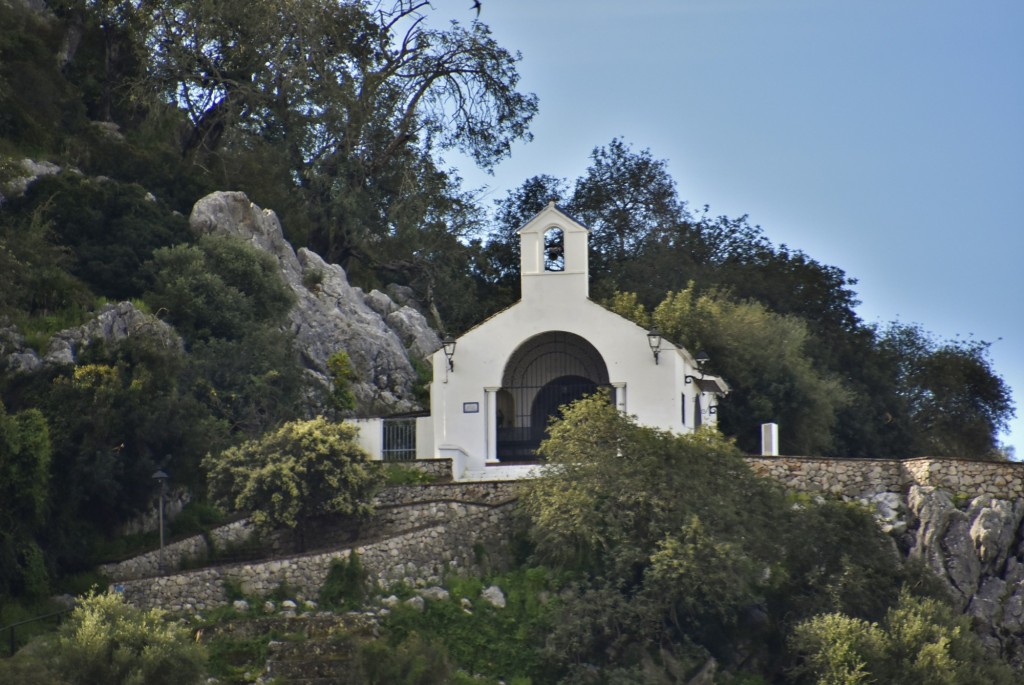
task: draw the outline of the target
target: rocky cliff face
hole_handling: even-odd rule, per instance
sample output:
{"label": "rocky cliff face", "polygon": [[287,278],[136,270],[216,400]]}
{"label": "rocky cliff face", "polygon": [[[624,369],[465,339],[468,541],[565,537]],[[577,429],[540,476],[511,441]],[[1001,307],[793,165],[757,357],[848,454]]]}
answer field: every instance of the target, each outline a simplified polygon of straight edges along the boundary
{"label": "rocky cliff face", "polygon": [[1024,499],[1009,500],[983,495],[970,499],[953,498],[946,489],[914,485],[909,488],[906,504],[910,526],[905,541],[909,543],[908,557],[921,561],[941,579],[960,608],[975,619],[977,631],[989,648],[1005,657],[1018,668],[1024,667],[1024,527]]}
{"label": "rocky cliff face", "polygon": [[[338,350],[348,353],[355,374],[352,388],[360,414],[371,415],[417,410],[414,389],[418,379],[411,359],[422,359],[440,347],[440,341],[422,314],[409,304],[400,304],[376,289],[368,294],[350,285],[342,267],[324,262],[319,255],[302,248],[297,253],[285,239],[276,214],[252,204],[243,193],[221,192],[206,196],[193,207],[189,227],[198,235],[213,233],[238,236],[272,255],[278,262],[283,278],[295,293],[296,303],[289,314],[289,326],[309,378],[326,389],[332,386],[326,360]],[[137,310],[130,302],[105,305],[94,319],[81,326],[56,333],[41,356],[25,345],[24,339],[13,326],[0,327],[0,368],[17,373],[33,373],[46,365],[76,364],[79,350],[100,340],[113,344],[143,328],[158,335],[168,345],[183,346],[173,328],[154,317]]]}
{"label": "rocky cliff face", "polygon": [[259,208],[239,192],[217,192],[202,199],[193,207],[189,227],[198,235],[214,233],[238,236],[276,257],[284,278],[298,299],[289,314],[290,326],[307,371],[319,383],[330,386],[326,360],[337,351],[347,351],[355,374],[353,390],[361,413],[372,414],[409,411],[418,408],[413,398],[417,376],[410,359],[424,357],[440,347],[440,341],[421,314],[410,306],[397,304],[384,293],[374,290],[368,294],[350,285],[342,267],[327,263],[314,252],[301,248],[296,252],[284,238],[280,223],[273,211]]}

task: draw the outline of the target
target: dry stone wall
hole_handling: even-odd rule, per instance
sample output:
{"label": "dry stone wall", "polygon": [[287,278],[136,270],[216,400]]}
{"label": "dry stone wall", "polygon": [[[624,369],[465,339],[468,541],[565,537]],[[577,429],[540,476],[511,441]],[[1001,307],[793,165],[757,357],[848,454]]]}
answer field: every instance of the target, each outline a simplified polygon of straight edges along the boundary
{"label": "dry stone wall", "polygon": [[852,498],[867,498],[885,493],[904,493],[912,486],[930,486],[949,491],[953,496],[974,496],[986,495],[1006,499],[1013,499],[1024,496],[1024,463],[1008,462],[984,462],[958,459],[929,457],[901,460],[812,458],[808,457],[748,457],[747,461],[756,474],[775,480],[787,489],[805,492],[818,492]]}
{"label": "dry stone wall", "polygon": [[378,542],[357,547],[257,563],[247,563],[208,568],[166,576],[126,581],[115,585],[128,602],[143,608],[158,607],[173,611],[195,612],[228,604],[227,584],[239,585],[245,594],[257,596],[266,595],[286,584],[299,600],[316,598],[334,561],[348,558],[353,551],[359,555],[362,565],[385,589],[399,581],[417,587],[438,584],[446,573],[480,573],[507,567],[512,503],[471,512],[455,521],[419,529]]}
{"label": "dry stone wall", "polygon": [[[360,522],[340,517],[322,517],[312,522],[306,536],[307,547],[311,549],[338,548],[353,544],[358,540],[376,540],[414,529],[448,523],[511,501],[515,498],[516,485],[508,482],[486,483],[467,484],[449,483],[393,487],[383,490],[375,499],[376,513],[372,519]],[[276,531],[261,538],[246,518],[214,529],[205,536],[198,535],[167,545],[162,552],[155,551],[120,562],[101,566],[100,571],[115,582],[145,578],[180,569],[212,557],[215,551],[220,553],[251,546],[257,541],[266,558],[297,553],[296,540],[289,530]]]}
{"label": "dry stone wall", "polygon": [[[351,542],[353,529],[325,518],[310,538],[310,544],[329,551],[257,562],[226,565],[159,577],[160,557],[158,551],[103,569],[134,604],[189,611],[219,606],[227,603],[226,583],[240,585],[248,595],[268,594],[283,583],[296,590],[300,598],[315,598],[334,560],[347,557],[355,548],[369,572],[385,587],[401,580],[417,587],[434,583],[447,571],[481,571],[484,564],[497,569],[507,562],[508,539],[518,486],[515,482],[473,482],[391,487],[377,495],[377,518],[356,531],[359,541]],[[1024,464],[925,458],[905,460],[857,460],[793,457],[751,457],[746,460],[757,474],[776,480],[787,489],[870,501],[877,505],[887,526],[896,533],[913,535],[925,516],[909,515],[906,499],[908,492],[945,490],[951,498],[968,499],[987,497],[1011,501],[1024,500]],[[165,549],[163,570],[208,553],[206,539],[199,537],[172,544]],[[243,543],[254,534],[244,519],[213,531],[208,537],[219,550]],[[264,541],[272,554],[289,554],[291,539],[280,535]]]}

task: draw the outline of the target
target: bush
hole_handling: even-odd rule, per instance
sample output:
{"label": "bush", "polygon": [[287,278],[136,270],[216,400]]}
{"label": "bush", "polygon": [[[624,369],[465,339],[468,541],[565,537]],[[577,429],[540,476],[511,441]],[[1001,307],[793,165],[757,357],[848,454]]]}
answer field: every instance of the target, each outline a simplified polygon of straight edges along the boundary
{"label": "bush", "polygon": [[55,644],[54,665],[57,672],[71,685],[185,685],[201,682],[205,669],[205,652],[188,632],[167,621],[160,610],[143,611],[126,604],[119,594],[92,594],[83,598],[60,630]]}
{"label": "bush", "polygon": [[202,466],[208,471],[211,500],[237,511],[249,511],[251,521],[262,530],[282,526],[295,530],[303,547],[305,527],[311,517],[326,514],[339,514],[351,516],[368,516],[372,511],[371,499],[382,478],[381,472],[356,442],[357,429],[351,425],[331,423],[322,418],[291,422],[257,440],[227,450],[218,456],[207,455]]}
{"label": "bush", "polygon": [[428,640],[414,633],[396,647],[389,647],[385,642],[378,640],[365,644],[360,651],[360,663],[368,685],[443,685],[451,682],[452,669],[445,646],[437,640]]}
{"label": "bush", "polygon": [[870,682],[879,685],[900,685],[905,682],[920,685],[1008,685],[1021,682],[1008,666],[987,654],[977,636],[971,631],[969,618],[955,615],[949,607],[936,600],[916,598],[905,591],[880,623],[872,623],[838,613],[820,615],[799,624],[794,631],[790,644],[802,658],[801,665],[794,671],[800,682],[818,685],[853,685]]}
{"label": "bush", "polygon": [[332,561],[327,577],[319,593],[319,600],[322,605],[329,608],[339,610],[350,610],[359,607],[366,595],[368,582],[368,573],[362,565],[359,555],[353,551],[348,557]]}

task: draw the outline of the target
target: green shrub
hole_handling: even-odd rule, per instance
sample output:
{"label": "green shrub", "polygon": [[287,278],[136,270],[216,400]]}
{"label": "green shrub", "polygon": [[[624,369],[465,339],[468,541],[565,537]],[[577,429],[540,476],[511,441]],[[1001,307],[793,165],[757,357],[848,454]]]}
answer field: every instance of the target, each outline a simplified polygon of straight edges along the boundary
{"label": "green shrub", "polygon": [[327,358],[327,366],[333,384],[333,388],[329,397],[332,405],[336,411],[343,413],[348,412],[356,408],[356,399],[351,389],[351,385],[355,375],[349,355],[343,350],[334,353]]}
{"label": "green shrub", "polygon": [[[50,600],[11,599],[0,597],[0,626],[6,626],[43,616],[49,616],[46,619],[25,624],[17,627],[14,632],[13,643],[16,650],[37,636],[52,633],[61,620],[57,613],[66,610],[66,607]],[[10,631],[3,631],[0,635],[0,655],[9,655],[12,642]],[[0,679],[0,683],[13,682],[17,681]]]}
{"label": "green shrub", "polygon": [[222,583],[228,602],[232,602],[244,599],[244,594],[241,582],[237,580],[228,578],[223,578]]}
{"label": "green shrub", "polygon": [[267,598],[275,602],[282,602],[286,600],[293,599],[296,595],[295,590],[285,581],[281,581],[267,596]]}
{"label": "green shrub", "polygon": [[199,501],[190,501],[170,523],[169,529],[172,537],[188,536],[207,532],[212,528],[223,522],[225,517],[223,511],[210,503]]}
{"label": "green shrub", "polygon": [[319,593],[319,601],[324,607],[340,610],[348,610],[357,608],[366,596],[368,587],[368,573],[362,565],[359,555],[353,551],[347,558],[338,559],[332,562],[326,579]]}
{"label": "green shrub", "polygon": [[791,636],[791,645],[801,657],[800,665],[793,671],[799,682],[817,685],[852,685],[871,682],[880,685],[901,685],[908,682],[917,685],[1006,685],[1020,682],[1019,677],[1004,663],[988,654],[975,634],[970,630],[970,618],[955,613],[949,606],[936,600],[918,598],[904,592],[880,623],[873,623],[839,613],[823,614],[799,623]]}
{"label": "green shrub", "polygon": [[432,640],[422,638],[418,633],[412,633],[405,640],[393,647],[380,639],[363,645],[359,652],[360,664],[368,685],[443,685],[451,682],[453,670],[445,645],[436,639]]}
{"label": "green shrub", "polygon": [[119,594],[90,594],[81,600],[61,629],[55,644],[54,665],[57,672],[71,685],[94,685],[101,683],[108,685],[183,685],[201,682],[205,669],[205,652],[187,631],[167,621],[160,610],[143,611],[126,604]]}
{"label": "green shrub", "polygon": [[[535,682],[553,682],[557,680],[545,659],[544,646],[552,627],[554,611],[560,604],[555,596],[560,588],[560,580],[544,569],[521,569],[503,575],[485,579],[468,577],[448,578],[447,585],[452,597],[449,601],[429,601],[422,612],[404,605],[396,606],[384,622],[385,636],[391,646],[397,646],[416,635],[430,635],[445,645],[452,663],[469,672],[491,678],[503,677],[508,683],[514,678],[531,679]],[[506,608],[498,609],[478,599],[482,589],[491,583],[500,586],[506,595]],[[462,609],[461,601],[464,596],[474,604],[468,613]]]}

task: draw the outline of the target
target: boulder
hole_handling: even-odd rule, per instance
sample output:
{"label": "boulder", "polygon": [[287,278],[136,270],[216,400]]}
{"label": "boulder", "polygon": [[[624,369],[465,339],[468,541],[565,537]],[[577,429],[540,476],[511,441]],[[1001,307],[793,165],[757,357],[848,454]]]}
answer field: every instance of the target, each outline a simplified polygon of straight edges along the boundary
{"label": "boulder", "polygon": [[506,604],[506,599],[504,594],[500,587],[492,585],[481,592],[481,600],[485,601],[496,608],[505,608]]}

